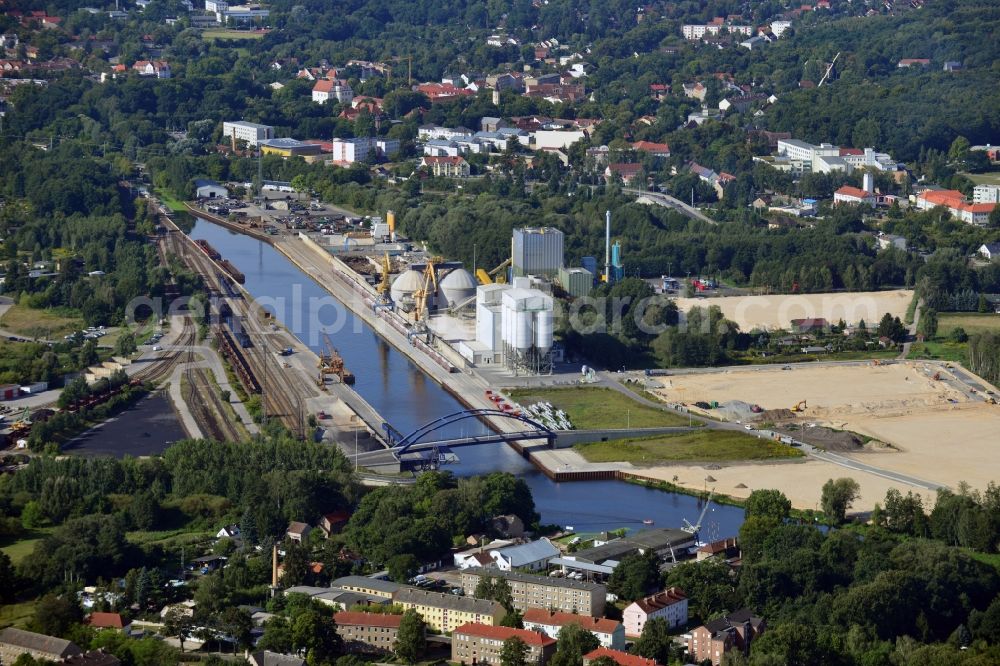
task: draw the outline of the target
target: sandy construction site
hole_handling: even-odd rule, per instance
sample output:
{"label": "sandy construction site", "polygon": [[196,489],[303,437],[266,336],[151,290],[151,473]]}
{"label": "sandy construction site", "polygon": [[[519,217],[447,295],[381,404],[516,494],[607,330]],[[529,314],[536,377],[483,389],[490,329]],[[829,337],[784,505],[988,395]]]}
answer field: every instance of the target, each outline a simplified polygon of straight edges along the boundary
{"label": "sandy construction site", "polygon": [[[943,365],[915,361],[873,365],[868,363],[802,365],[747,368],[673,375],[659,379],[663,388],[654,390],[668,402],[718,402],[722,408],[705,412],[732,420],[755,417],[745,407],[758,404],[763,410],[780,410],[787,419],[799,424],[803,438],[808,442],[809,424],[851,431],[889,444],[893,448],[873,451],[861,450],[847,455],[857,460],[888,470],[953,487],[964,480],[975,488],[984,488],[988,482],[1000,480],[1000,406],[985,402],[981,393],[975,394]],[[764,478],[803,500],[814,495],[807,486],[834,476],[854,476],[861,484],[867,509],[891,484],[905,491],[913,488],[827,463],[808,462],[801,465],[755,466],[756,471],[731,467],[711,474],[718,479],[760,488]],[[789,412],[804,400],[806,406],[799,412]]]}
{"label": "sandy construction site", "polygon": [[892,291],[786,295],[744,296],[709,298],[677,298],[677,306],[683,313],[696,306],[704,307],[719,306],[726,318],[737,323],[744,332],[756,328],[770,330],[789,328],[792,319],[824,318],[833,325],[842,320],[849,325],[857,325],[862,318],[869,326],[876,325],[886,312],[903,318],[913,297],[912,290],[896,290]]}

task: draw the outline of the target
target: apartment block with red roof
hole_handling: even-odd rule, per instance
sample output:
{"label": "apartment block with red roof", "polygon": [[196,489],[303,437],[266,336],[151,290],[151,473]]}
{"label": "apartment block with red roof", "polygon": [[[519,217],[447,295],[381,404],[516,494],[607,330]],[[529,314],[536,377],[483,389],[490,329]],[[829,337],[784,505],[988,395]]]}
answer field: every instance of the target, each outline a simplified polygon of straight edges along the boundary
{"label": "apartment block with red roof", "polygon": [[624,631],[627,636],[640,636],[646,623],[651,619],[659,617],[665,619],[671,628],[686,625],[688,620],[688,600],[686,594],[678,588],[671,587],[656,594],[639,599],[628,606],[623,612]]}
{"label": "apartment block with red roof", "polygon": [[345,650],[349,653],[361,653],[379,655],[384,655],[393,652],[402,617],[401,615],[395,615],[375,613],[342,611],[334,614],[337,634],[341,637]]}
{"label": "apartment block with red roof", "polygon": [[610,659],[620,666],[661,666],[655,659],[644,658],[638,655],[634,655],[620,650],[609,649],[605,647],[600,647],[583,656],[583,666],[588,666],[599,658],[606,658]]}
{"label": "apartment block with red roof", "polygon": [[452,647],[451,661],[463,665],[480,664],[501,665],[500,656],[504,641],[516,636],[528,646],[527,663],[536,666],[544,666],[555,653],[557,640],[540,632],[497,626],[469,623],[456,628],[452,635],[451,643]]}
{"label": "apartment block with red roof", "polygon": [[952,216],[967,223],[977,226],[987,226],[990,214],[998,204],[992,203],[970,203],[966,201],[964,196],[959,190],[926,190],[916,196],[916,207],[920,210],[928,210],[941,206],[947,208]]}
{"label": "apartment block with red roof", "polygon": [[615,620],[535,608],[530,608],[524,611],[523,622],[525,629],[541,632],[552,638],[557,638],[560,630],[568,624],[576,624],[597,636],[601,646],[621,650],[625,648],[625,630],[623,624]]}

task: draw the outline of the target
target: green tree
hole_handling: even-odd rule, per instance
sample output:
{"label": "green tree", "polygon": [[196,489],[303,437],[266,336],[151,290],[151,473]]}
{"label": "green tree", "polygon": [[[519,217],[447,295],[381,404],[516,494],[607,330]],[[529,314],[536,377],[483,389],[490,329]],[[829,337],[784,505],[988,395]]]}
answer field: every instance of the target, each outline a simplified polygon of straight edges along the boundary
{"label": "green tree", "polygon": [[34,614],[28,626],[29,630],[51,636],[64,637],[78,624],[83,621],[83,612],[80,606],[76,602],[65,597],[52,594],[47,594],[40,599],[36,605]]}
{"label": "green tree", "polygon": [[787,520],[791,509],[791,502],[781,491],[770,489],[752,491],[745,504],[746,517],[756,516],[772,518],[780,522]]}
{"label": "green tree", "polygon": [[722,612],[736,610],[739,606],[735,591],[735,582],[730,566],[720,559],[713,558],[702,562],[689,562],[681,564],[671,569],[666,576],[666,585],[670,587],[676,586],[685,592],[689,601],[690,614],[704,622]]}
{"label": "green tree", "polygon": [[415,664],[423,654],[426,648],[426,630],[424,621],[414,609],[407,609],[402,617],[394,646],[394,651],[398,658],[406,663]]}
{"label": "green tree", "polygon": [[938,328],[938,314],[936,310],[925,306],[921,309],[917,332],[923,335],[925,339],[930,340],[936,336]]}
{"label": "green tree", "polygon": [[281,653],[287,653],[292,651],[293,647],[292,631],[287,619],[279,615],[268,620],[264,625],[264,632],[257,645],[260,649]]}
{"label": "green tree", "polygon": [[180,644],[180,648],[182,652],[192,624],[191,617],[180,608],[176,606],[170,608],[167,613],[164,619],[164,628],[168,636],[176,636]]}
{"label": "green tree", "polygon": [[664,664],[671,663],[673,639],[671,635],[670,626],[665,618],[655,617],[649,619],[644,626],[640,638],[636,641],[634,649],[635,653],[644,657],[655,660],[659,663]]}
{"label": "green tree", "polygon": [[399,554],[389,559],[386,564],[386,567],[392,580],[401,583],[406,583],[415,575],[419,568],[419,561],[411,554]]}
{"label": "green tree", "polygon": [[560,629],[557,639],[557,650],[551,662],[552,666],[581,666],[584,655],[599,647],[599,641],[595,635],[578,624],[567,624]]}
{"label": "green tree", "polygon": [[137,347],[134,333],[131,330],[127,329],[120,334],[115,346],[115,354],[119,356],[128,357],[135,353],[137,351]]}
{"label": "green tree", "polygon": [[340,641],[332,615],[311,609],[303,612],[294,619],[291,626],[291,635],[293,647],[297,650],[305,651],[310,663],[322,663],[331,658],[337,651],[340,645]]}
{"label": "green tree", "polygon": [[249,647],[251,643],[251,632],[253,628],[253,623],[249,612],[240,608],[231,606],[223,610],[218,619],[218,628],[226,635],[234,639],[233,648],[235,654],[239,648]]}
{"label": "green tree", "polygon": [[10,557],[5,553],[0,550],[0,602],[7,603],[13,600],[20,586],[20,582],[12,564]]}
{"label": "green tree", "polygon": [[523,614],[519,611],[515,609],[507,611],[500,621],[500,626],[503,626],[518,629],[524,629],[523,620]]}
{"label": "green tree", "polygon": [[21,513],[21,523],[25,529],[33,529],[42,525],[45,517],[39,502],[32,500],[25,504]]}
{"label": "green tree", "polygon": [[651,551],[644,554],[637,553],[624,556],[608,580],[608,591],[625,600],[636,600],[646,595],[659,582],[659,560],[655,552]]}
{"label": "green tree", "polygon": [[821,504],[823,511],[831,521],[837,524],[844,522],[847,512],[851,507],[853,503],[860,495],[860,486],[856,480],[849,478],[840,478],[836,480],[830,479],[822,486]]}
{"label": "green tree", "polygon": [[528,662],[529,647],[523,640],[516,636],[513,636],[503,641],[499,657],[501,666],[527,666]]}

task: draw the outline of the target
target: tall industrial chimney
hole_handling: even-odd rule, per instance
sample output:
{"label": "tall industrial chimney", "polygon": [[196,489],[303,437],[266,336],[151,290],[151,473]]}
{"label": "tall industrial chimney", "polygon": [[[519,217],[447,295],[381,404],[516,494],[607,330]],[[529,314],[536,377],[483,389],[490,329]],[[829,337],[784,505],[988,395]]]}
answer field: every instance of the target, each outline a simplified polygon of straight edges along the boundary
{"label": "tall industrial chimney", "polygon": [[605,281],[609,283],[611,282],[610,274],[611,254],[610,242],[611,220],[611,215],[610,210],[606,210],[606,246],[605,277]]}

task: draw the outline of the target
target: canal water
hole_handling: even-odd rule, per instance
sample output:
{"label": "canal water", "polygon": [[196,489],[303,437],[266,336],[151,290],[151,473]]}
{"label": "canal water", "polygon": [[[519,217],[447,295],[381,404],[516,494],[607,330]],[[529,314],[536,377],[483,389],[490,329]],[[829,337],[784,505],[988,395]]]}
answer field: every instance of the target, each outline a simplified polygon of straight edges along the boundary
{"label": "canal water", "polygon": [[[260,241],[197,218],[190,237],[207,241],[246,275],[245,289],[255,298],[264,303],[284,325],[317,353],[323,350],[322,332],[326,329],[346,364],[356,377],[354,389],[397,429],[405,434],[434,419],[464,409],[463,405],[332,297],[328,292],[272,247]],[[684,518],[695,523],[702,508],[700,501],[690,496],[659,491],[618,481],[553,482],[504,443],[458,448],[459,463],[449,468],[456,474],[466,476],[505,470],[525,479],[531,489],[543,523],[574,526],[579,531],[592,532],[623,527],[642,528],[644,520],[652,520],[657,527],[680,527]],[[712,504],[705,517],[702,534],[703,539],[735,536],[743,519],[743,509]],[[472,434],[484,426],[471,422],[441,436]]]}

